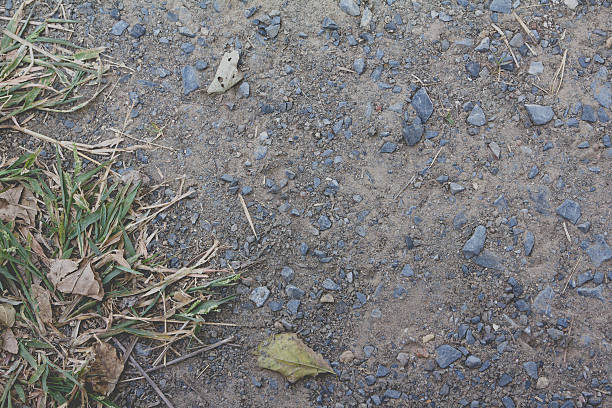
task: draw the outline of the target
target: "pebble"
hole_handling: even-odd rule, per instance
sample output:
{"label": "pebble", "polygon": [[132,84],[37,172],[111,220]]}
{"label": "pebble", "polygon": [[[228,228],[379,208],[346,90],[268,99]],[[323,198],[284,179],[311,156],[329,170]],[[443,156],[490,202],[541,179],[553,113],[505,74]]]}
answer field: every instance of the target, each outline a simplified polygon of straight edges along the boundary
{"label": "pebble", "polygon": [[602,301],[606,301],[603,295],[603,285],[601,284],[593,288],[583,287],[578,288],[577,291],[578,295],[586,297],[598,299]]}
{"label": "pebble", "polygon": [[553,108],[549,106],[545,106],[534,104],[525,104],[526,109],[532,122],[536,125],[543,125],[551,121],[554,115]]}
{"label": "pebble", "polygon": [[421,139],[424,132],[424,129],[422,124],[420,118],[417,117],[410,126],[405,124],[402,130],[402,135],[405,141],[409,146],[413,146],[417,144]]}
{"label": "pebble", "polygon": [[318,223],[317,221],[320,230],[322,231],[330,229],[332,225],[332,223],[328,216],[324,215],[321,215],[318,220]]}
{"label": "pebble", "polygon": [[301,304],[300,300],[294,299],[292,299],[287,302],[287,304],[286,308],[290,315],[295,315],[298,313],[300,304]]}
{"label": "pebble", "polygon": [[485,125],[487,122],[484,111],[483,110],[480,105],[475,105],[472,110],[467,119],[467,122],[472,125],[480,127]]}
{"label": "pebble", "polygon": [[484,246],[486,238],[486,228],[482,225],[478,225],[475,229],[473,234],[463,247],[462,251],[466,259],[470,259],[480,254]]}
{"label": "pebble", "polygon": [[262,145],[258,145],[255,150],[254,153],[255,159],[257,160],[261,160],[265,158],[267,154],[268,149],[267,146]]}
{"label": "pebble", "polygon": [[486,37],[482,39],[479,44],[475,49],[475,51],[480,52],[485,52],[489,50],[490,46],[490,41],[489,37]]}
{"label": "pebble", "polygon": [[515,408],[516,406],[514,402],[511,397],[507,396],[503,396],[505,397],[502,397],[501,401],[504,407],[505,408]]}
{"label": "pebble", "polygon": [[383,365],[378,365],[376,373],[376,377],[379,378],[385,377],[390,374],[390,369]]}
{"label": "pebble", "polygon": [[609,109],[612,105],[612,85],[609,83],[603,85],[596,89],[594,97],[596,101],[600,103],[604,107]]}
{"label": "pebble", "polygon": [[362,75],[365,70],[366,65],[365,60],[364,58],[356,58],[353,64],[353,69],[358,73],[356,74]]}
{"label": "pebble", "polygon": [[575,225],[578,220],[581,216],[581,212],[580,205],[576,202],[567,198],[556,210],[556,214],[569,221]]}
{"label": "pebble", "polygon": [[482,363],[480,358],[477,357],[473,355],[469,355],[471,356],[468,356],[465,362],[465,365],[469,368],[476,368],[480,367]]}
{"label": "pebble", "polygon": [[192,66],[188,65],[182,69],[182,73],[183,95],[187,95],[199,88],[199,83],[195,69]]}
{"label": "pebble", "polygon": [[525,256],[530,256],[532,252],[534,245],[535,240],[534,239],[534,235],[531,231],[527,231],[525,235],[524,244],[524,252]]}
{"label": "pebble", "polygon": [[238,98],[248,98],[250,95],[250,86],[248,82],[244,81],[245,82],[242,82],[238,88],[237,93]]}
{"label": "pebble", "polygon": [[295,273],[293,269],[287,266],[286,266],[282,268],[281,272],[281,276],[287,283],[292,281],[294,277]]}
{"label": "pebble", "polygon": [[135,24],[130,30],[129,32],[130,36],[137,39],[143,36],[146,32],[146,28],[141,24]]}
{"label": "pebble", "polygon": [[440,368],[445,369],[457,360],[463,356],[461,352],[455,348],[449,345],[445,344],[440,346],[436,350],[436,357],[435,359]]}
{"label": "pebble", "polygon": [[270,294],[270,290],[267,287],[263,286],[261,287],[255,288],[251,293],[249,297],[249,298],[258,308],[262,307],[268,298]]}
{"label": "pebble", "polygon": [[513,378],[508,374],[507,373],[503,373],[500,378],[498,382],[499,386],[504,387],[512,382]]}
{"label": "pebble", "polygon": [[475,61],[469,61],[465,66],[466,70],[469,74],[470,78],[475,79],[479,77],[481,69],[481,67],[479,63]]}
{"label": "pebble", "polygon": [[365,7],[361,18],[360,24],[360,28],[365,29],[369,28],[373,15],[372,11],[367,7]]}
{"label": "pebble", "polygon": [[125,30],[129,27],[129,23],[126,22],[122,20],[117,22],[113,25],[113,26],[111,30],[111,34],[117,36],[121,36]]}
{"label": "pebble", "polygon": [[381,153],[392,153],[396,151],[397,149],[397,144],[393,142],[388,141],[384,143],[380,150]]}
{"label": "pebble", "polygon": [[490,5],[489,7],[491,11],[495,12],[509,14],[512,10],[512,1],[510,0],[493,0]]}
{"label": "pebble", "polygon": [[594,237],[594,242],[587,247],[586,251],[590,258],[592,263],[597,267],[601,266],[602,263],[612,258],[612,251],[611,249],[605,240],[604,236],[600,234],[596,234]]}
{"label": "pebble", "polygon": [[528,376],[532,378],[537,380],[538,378],[538,364],[535,362],[531,361],[523,363],[523,366]]}
{"label": "pebble", "polygon": [[409,264],[405,264],[403,268],[400,275],[403,277],[410,277],[414,276],[414,271],[410,265]]}
{"label": "pebble", "polygon": [[543,389],[548,387],[550,382],[549,381],[547,377],[541,376],[543,377],[539,377],[536,383],[536,389]]}
{"label": "pebble", "polygon": [[465,187],[457,183],[453,182],[452,181],[449,185],[450,192],[454,195],[465,190]]}
{"label": "pebble", "polygon": [[346,350],[341,354],[339,358],[340,362],[341,362],[345,364],[349,364],[353,361],[355,357],[353,352],[350,350]]}
{"label": "pebble", "polygon": [[569,9],[574,10],[578,7],[579,3],[578,0],[564,0],[564,3]]}
{"label": "pebble", "polygon": [[594,109],[593,106],[589,105],[583,105],[581,120],[586,121],[592,123],[596,122],[597,120],[596,114]]}
{"label": "pebble", "polygon": [[323,282],[322,285],[324,289],[332,291],[338,291],[340,290],[340,286],[331,279],[330,278],[326,278]]}
{"label": "pebble", "polygon": [[539,169],[538,169],[537,165],[534,165],[530,170],[528,174],[528,179],[532,179],[536,177],[539,173]]}
{"label": "pebble", "polygon": [[544,69],[543,63],[539,61],[532,61],[527,72],[531,75],[537,75],[543,73]]}
{"label": "pebble", "polygon": [[551,309],[552,301],[555,295],[554,290],[548,285],[546,288],[539,292],[535,299],[534,298],[533,306],[536,312],[541,314],[550,315]]}
{"label": "pebble", "polygon": [[347,14],[351,16],[357,16],[361,15],[359,6],[356,4],[354,0],[340,0],[339,5],[340,9]]}
{"label": "pebble", "polygon": [[323,294],[320,299],[320,303],[334,303],[334,297],[330,294],[326,293],[328,294]]}
{"label": "pebble", "polygon": [[422,87],[413,95],[411,104],[416,113],[419,117],[422,124],[425,124],[432,114],[433,112],[433,104],[425,88]]}
{"label": "pebble", "polygon": [[410,360],[410,354],[403,352],[399,352],[396,358],[400,364],[401,367],[405,367],[408,363]]}
{"label": "pebble", "polygon": [[324,29],[335,30],[337,30],[339,27],[337,23],[333,20],[328,17],[325,17],[323,21],[322,26]]}

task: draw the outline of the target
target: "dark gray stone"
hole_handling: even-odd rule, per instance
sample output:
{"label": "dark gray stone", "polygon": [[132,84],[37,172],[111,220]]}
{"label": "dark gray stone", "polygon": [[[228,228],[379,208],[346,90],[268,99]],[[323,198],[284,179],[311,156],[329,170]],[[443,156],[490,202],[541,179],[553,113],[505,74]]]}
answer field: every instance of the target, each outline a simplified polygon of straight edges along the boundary
{"label": "dark gray stone", "polygon": [[552,107],[548,106],[544,106],[533,104],[525,104],[526,109],[532,122],[536,125],[543,125],[551,121],[554,115]]}
{"label": "dark gray stone", "polygon": [[524,244],[524,252],[525,256],[530,256],[532,252],[534,245],[534,235],[531,231],[527,231],[525,235]]}
{"label": "dark gray stone", "polygon": [[397,144],[393,142],[388,141],[384,143],[380,150],[381,153],[392,153],[396,151],[397,149]]}
{"label": "dark gray stone", "polygon": [[499,386],[504,387],[512,382],[513,378],[508,374],[507,373],[503,373],[500,378],[498,382]]}
{"label": "dark gray stone", "polygon": [[425,124],[431,116],[433,112],[433,104],[425,88],[421,87],[413,96],[411,104],[416,113],[419,117],[422,124]]}
{"label": "dark gray stone", "polygon": [[199,89],[199,82],[197,78],[196,70],[192,66],[188,65],[183,68],[182,73],[183,95],[187,95],[196,90]]}
{"label": "dark gray stone", "polygon": [[286,281],[284,282],[290,282],[293,280],[295,273],[293,269],[287,266],[286,266],[282,268],[281,273],[282,278]]}
{"label": "dark gray stone", "polygon": [[478,78],[480,73],[481,67],[479,63],[475,61],[469,61],[465,66],[466,70],[471,78],[474,79]]}
{"label": "dark gray stone", "polygon": [[486,228],[482,225],[480,225],[475,228],[473,235],[470,238],[465,244],[463,248],[463,253],[466,259],[470,259],[480,254],[484,246],[486,238]]}
{"label": "dark gray stone", "polygon": [[510,0],[492,0],[489,9],[494,12],[509,14],[512,10],[512,1]]}
{"label": "dark gray stone", "polygon": [[351,16],[359,16],[360,14],[360,9],[358,5],[356,4],[354,0],[340,0],[339,5],[340,9],[347,14]]}
{"label": "dark gray stone", "polygon": [[475,257],[473,261],[478,265],[485,268],[499,270],[503,270],[503,266],[500,259],[498,255],[488,250],[484,250],[482,253]]}
{"label": "dark gray stone", "polygon": [[141,24],[135,24],[130,30],[129,32],[130,36],[137,39],[143,36],[146,32],[146,28]]}
{"label": "dark gray stone", "polygon": [[383,365],[378,365],[376,373],[376,377],[379,378],[385,377],[390,373],[390,369]]}
{"label": "dark gray stone", "polygon": [[320,230],[322,231],[330,229],[332,225],[332,223],[328,216],[324,215],[321,215],[318,220],[318,225]]}
{"label": "dark gray stone", "polygon": [[238,98],[248,98],[250,95],[250,86],[248,82],[244,81],[245,82],[242,82],[238,88],[237,93]]}
{"label": "dark gray stone", "polygon": [[593,123],[597,121],[597,118],[596,113],[592,105],[583,105],[583,109],[582,113],[581,120]]}
{"label": "dark gray stone", "polygon": [[409,146],[413,146],[417,144],[421,140],[424,130],[421,120],[417,116],[411,125],[404,125],[402,132],[403,137],[405,141]]}
{"label": "dark gray stone", "polygon": [[539,173],[539,169],[538,169],[537,165],[534,165],[530,170],[528,174],[528,179],[532,179],[536,177]]}
{"label": "dark gray stone", "polygon": [[480,127],[485,125],[487,122],[484,111],[480,105],[475,105],[467,119],[467,122],[472,125]]}
{"label": "dark gray stone", "polygon": [[535,299],[534,298],[533,306],[536,312],[541,314],[550,315],[551,309],[552,301],[555,295],[554,290],[548,285],[546,288],[539,292]]}
{"label": "dark gray stone", "polygon": [[113,26],[111,30],[111,34],[117,36],[121,36],[125,30],[129,27],[129,23],[125,21],[121,20],[121,21],[116,22]]}
{"label": "dark gray stone", "polygon": [[611,91],[612,86],[609,82],[596,89],[594,97],[603,107],[610,109],[612,105],[612,89]]}
{"label": "dark gray stone", "polygon": [[293,285],[287,285],[286,289],[285,287],[285,292],[289,298],[298,299],[302,298],[304,296],[305,292],[301,289]]}
{"label": "dark gray stone", "polygon": [[577,293],[581,296],[593,298],[598,299],[602,301],[606,301],[603,295],[603,284],[601,284],[596,287],[592,288],[582,287],[577,289]]}
{"label": "dark gray stone", "polygon": [[251,293],[249,297],[250,300],[259,308],[263,306],[265,302],[268,298],[270,294],[270,292],[268,288],[264,286],[256,288],[251,292]]}
{"label": "dark gray stone", "polygon": [[516,406],[512,398],[508,396],[504,396],[501,400],[502,404],[503,404],[504,408],[515,408]]}
{"label": "dark gray stone", "polygon": [[581,212],[580,205],[576,202],[567,198],[556,210],[556,214],[567,220],[575,224],[581,216]]}
{"label": "dark gray stone", "polygon": [[538,373],[538,365],[535,361],[524,362],[523,366],[528,376],[535,380],[537,380],[539,376]]}
{"label": "dark gray stone", "polygon": [[465,362],[465,365],[469,368],[476,368],[480,367],[482,363],[480,358],[477,357],[473,355],[469,355],[471,356],[468,356]]}
{"label": "dark gray stone", "polygon": [[356,58],[353,64],[353,69],[360,75],[362,75],[365,70],[366,64],[365,59],[363,58]]}
{"label": "dark gray stone", "polygon": [[295,315],[298,313],[300,304],[301,304],[301,301],[296,299],[292,299],[287,302],[286,308],[290,315]]}
{"label": "dark gray stone", "polygon": [[453,182],[452,181],[449,185],[450,192],[454,195],[465,190],[465,187],[457,183]]}
{"label": "dark gray stone", "polygon": [[328,17],[325,17],[323,21],[322,26],[324,29],[335,30],[337,30],[339,26],[338,25],[336,22]]}
{"label": "dark gray stone", "polygon": [[403,277],[411,277],[415,274],[413,270],[409,264],[405,264],[403,268],[400,275]]}
{"label": "dark gray stone", "polygon": [[612,258],[612,251],[611,249],[605,240],[604,236],[600,234],[596,234],[594,237],[594,242],[585,250],[591,259],[591,261],[597,268],[604,262]]}
{"label": "dark gray stone", "polygon": [[441,368],[447,368],[451,364],[460,358],[461,358],[462,354],[460,351],[453,347],[447,344],[439,346],[436,350],[436,361]]}

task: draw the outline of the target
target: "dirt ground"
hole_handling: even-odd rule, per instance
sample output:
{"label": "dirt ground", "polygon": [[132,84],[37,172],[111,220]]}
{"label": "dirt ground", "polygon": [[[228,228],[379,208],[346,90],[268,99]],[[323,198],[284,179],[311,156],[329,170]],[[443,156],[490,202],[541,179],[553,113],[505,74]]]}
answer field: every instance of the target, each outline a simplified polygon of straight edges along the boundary
{"label": "dirt ground", "polygon": [[[29,127],[53,137],[91,143],[114,137],[116,128],[142,141],[155,137],[154,125],[164,130],[155,143],[164,146],[122,155],[115,167],[117,171],[138,170],[149,184],[167,183],[166,197],[176,194],[181,178],[198,193],[156,221],[161,233],[152,248],[168,253],[171,264],[187,263],[216,238],[226,245],[215,263],[235,268],[251,263],[236,290],[241,296],[210,320],[237,326],[210,325],[200,336],[208,344],[234,334],[234,343],[151,376],[176,407],[363,407],[367,406],[448,407],[563,407],[612,406],[612,314],[610,306],[612,199],[610,105],[604,106],[612,75],[612,51],[605,44],[612,31],[612,10],[609,1],[564,1],[515,1],[515,11],[540,38],[531,41],[512,13],[492,13],[489,1],[361,1],[360,14],[367,6],[373,13],[371,23],[360,28],[361,18],[342,12],[337,1],[245,1],[62,1],[67,15],[79,19],[72,40],[85,47],[108,46],[107,55],[118,63],[107,77],[109,89],[84,110],[68,115],[51,114],[28,123]],[[324,375],[289,384],[278,374],[257,368],[253,350],[268,334],[291,330],[330,361],[338,376]],[[223,52],[239,49],[243,84],[221,95],[206,94]],[[114,401],[121,407],[161,407],[159,399],[143,380],[121,381]],[[424,134],[411,147],[401,135],[420,116],[413,106],[424,88],[434,111],[424,122]],[[7,132],[0,135],[2,154],[39,147],[38,141]],[[486,229],[486,241],[478,256],[467,258],[464,246],[479,225]],[[552,106],[553,118],[538,126],[524,105]],[[580,206],[580,219],[558,215],[565,199]],[[150,365],[158,351],[144,345],[135,353],[143,366]],[[550,91],[565,50],[568,56],[559,93]],[[265,286],[271,293],[261,308],[250,299],[253,289]],[[199,89],[185,95],[185,66],[191,66]],[[493,23],[505,31],[520,65],[516,67]],[[253,236],[237,195],[243,193],[258,235]],[[130,25],[120,36],[110,32],[120,19]],[[542,62],[542,73],[529,74],[533,62]],[[448,347],[461,354],[446,365]],[[136,23],[146,28],[144,35],[134,38]],[[478,111],[481,106],[486,122],[476,126]],[[275,16],[281,16],[278,34],[273,38]],[[121,380],[138,376],[129,368]],[[484,38],[490,38],[490,46],[479,50]],[[521,32],[527,48],[514,36]]]}

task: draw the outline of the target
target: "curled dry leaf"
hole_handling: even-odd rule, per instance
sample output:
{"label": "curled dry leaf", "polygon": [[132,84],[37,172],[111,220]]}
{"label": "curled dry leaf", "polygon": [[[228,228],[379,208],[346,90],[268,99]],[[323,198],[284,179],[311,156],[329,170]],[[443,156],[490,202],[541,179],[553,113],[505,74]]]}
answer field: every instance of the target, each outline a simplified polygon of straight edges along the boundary
{"label": "curled dry leaf", "polygon": [[13,326],[15,322],[15,310],[13,306],[9,304],[2,303],[0,306],[0,326],[8,327],[9,328]]}
{"label": "curled dry leaf", "polygon": [[17,186],[0,193],[0,220],[7,222],[18,222],[25,225],[33,225],[35,221],[35,216],[38,211],[35,198],[30,191],[21,186]]}
{"label": "curled dry leaf", "polygon": [[322,373],[328,373],[335,374],[327,361],[318,353],[314,351],[302,342],[295,333],[283,333],[274,335],[265,340],[259,345],[256,354],[259,356],[257,362],[259,367],[279,372],[290,382],[293,383],[306,376]]}
{"label": "curled dry leaf", "polygon": [[97,300],[103,300],[104,292],[100,278],[93,270],[90,263],[86,263],[83,267],[79,268],[79,265],[75,261],[66,259],[54,259],[51,263],[50,270],[47,276],[56,289],[64,293],[76,294],[90,297]]}
{"label": "curled dry leaf", "polygon": [[50,300],[50,293],[44,288],[39,285],[35,284],[31,286],[31,293],[34,299],[38,305],[38,313],[37,315],[43,323],[50,324],[52,323],[52,310]]}
{"label": "curled dry leaf", "polygon": [[110,344],[104,343],[97,343],[94,348],[95,357],[90,370],[87,376],[87,380],[94,392],[108,396],[114,389],[124,369],[124,365],[118,357],[115,349]]}
{"label": "curled dry leaf", "polygon": [[1,340],[2,346],[2,350],[12,354],[16,354],[19,352],[18,343],[16,338],[13,332],[10,328],[6,328],[2,334]]}
{"label": "curled dry leaf", "polygon": [[239,59],[239,52],[236,50],[224,54],[219,65],[214,78],[207,90],[208,94],[217,94],[224,93],[243,79],[243,74],[239,71],[237,66]]}

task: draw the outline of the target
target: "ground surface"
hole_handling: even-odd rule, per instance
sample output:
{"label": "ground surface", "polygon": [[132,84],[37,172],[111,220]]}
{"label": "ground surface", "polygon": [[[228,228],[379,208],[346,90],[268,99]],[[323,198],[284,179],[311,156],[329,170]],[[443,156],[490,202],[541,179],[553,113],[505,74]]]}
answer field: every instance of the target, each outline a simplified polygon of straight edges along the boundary
{"label": "ground surface", "polygon": [[[118,2],[62,2],[68,15],[85,22],[75,27],[74,41],[86,47],[107,46],[109,56],[132,70],[115,68],[108,77],[109,90],[81,112],[30,122],[30,128],[64,139],[94,143],[115,136],[110,127],[150,141],[154,124],[165,129],[156,142],[166,147],[123,155],[116,170],[136,169],[152,184],[167,182],[166,196],[174,196],[181,176],[198,194],[157,220],[163,232],[153,246],[171,255],[172,264],[186,263],[215,238],[226,244],[217,263],[235,267],[255,261],[237,290],[242,296],[213,319],[241,327],[210,326],[201,339],[211,343],[234,333],[235,343],[152,376],[176,407],[412,406],[531,407],[611,406],[612,402],[611,259],[612,194],[611,103],[612,53],[605,43],[612,32],[612,9],[608,0],[570,1],[516,1],[517,11],[538,39],[532,42],[512,15],[490,11],[511,4],[510,0],[418,2],[372,0],[360,6],[372,9],[372,21],[360,29],[361,19],[341,11],[336,1],[126,1]],[[289,385],[280,375],[258,369],[251,351],[269,334],[285,330],[297,332],[305,342],[329,360],[339,376],[324,375]],[[213,97],[205,93],[223,53],[238,48],[245,84]],[[122,407],[149,407],[159,400],[144,381],[120,384],[115,400]],[[566,67],[559,95],[549,91],[567,49]],[[237,198],[243,192],[259,236],[255,239]],[[23,136],[5,134],[0,136],[3,152],[23,144]],[[150,365],[157,352],[143,344],[135,350],[142,365]],[[520,65],[516,66],[491,21],[505,31]],[[252,290],[265,286],[270,292],[261,308],[250,299]],[[552,108],[552,116],[540,107],[542,124],[525,109],[530,103]],[[477,236],[464,248],[478,225],[487,232],[483,247]],[[39,145],[33,139],[24,145],[31,149]],[[138,376],[129,369],[123,379]],[[118,20],[130,24],[123,32]]]}

